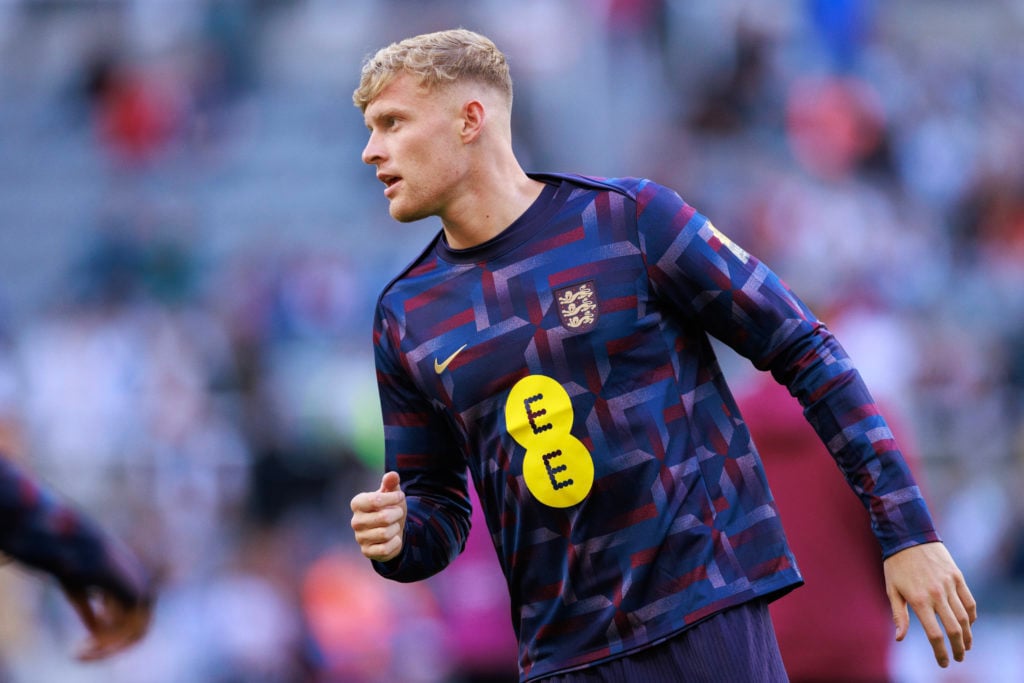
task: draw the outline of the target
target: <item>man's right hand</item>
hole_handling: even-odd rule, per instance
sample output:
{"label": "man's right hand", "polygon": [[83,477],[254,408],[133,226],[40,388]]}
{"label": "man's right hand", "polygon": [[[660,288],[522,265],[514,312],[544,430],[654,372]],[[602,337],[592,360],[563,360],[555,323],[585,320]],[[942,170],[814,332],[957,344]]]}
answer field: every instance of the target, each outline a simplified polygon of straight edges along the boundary
{"label": "man's right hand", "polygon": [[359,493],[351,499],[351,507],[353,514],[351,525],[362,553],[368,559],[385,562],[398,556],[402,550],[407,509],[405,494],[401,489],[399,475],[391,470],[383,476],[380,488],[376,491]]}
{"label": "man's right hand", "polygon": [[126,603],[112,593],[96,588],[89,590],[64,587],[64,593],[89,633],[88,640],[79,648],[77,659],[84,661],[100,660],[123,651],[143,638],[147,631],[152,617],[153,602],[149,599],[130,603]]}

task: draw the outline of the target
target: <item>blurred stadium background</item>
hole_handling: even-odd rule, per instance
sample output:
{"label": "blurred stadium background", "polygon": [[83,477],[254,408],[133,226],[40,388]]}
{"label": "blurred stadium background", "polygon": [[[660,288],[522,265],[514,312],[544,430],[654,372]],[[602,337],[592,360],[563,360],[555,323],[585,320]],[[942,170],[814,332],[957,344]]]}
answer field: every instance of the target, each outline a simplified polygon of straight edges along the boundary
{"label": "blurred stadium background", "polygon": [[[910,642],[896,646],[891,668],[898,681],[1024,681],[1024,183],[1024,3],[1019,0],[480,0],[465,2],[433,0],[0,0],[0,439],[2,446],[129,541],[162,576],[163,588],[152,633],[138,648],[109,662],[83,667],[70,658],[81,629],[53,586],[12,567],[0,571],[0,681],[19,683],[406,681],[507,680],[513,659],[503,588],[490,548],[479,545],[452,570],[423,585],[401,586],[376,580],[350,542],[348,499],[379,481],[381,449],[369,333],[376,292],[420,248],[438,224],[395,225],[371,171],[358,160],[366,131],[350,100],[362,58],[387,42],[424,31],[463,25],[490,34],[509,55],[516,84],[516,147],[528,169],[647,176],[673,187],[742,245],[768,262],[839,333],[878,398],[899,410],[923,463],[922,478],[945,539],[975,590],[982,611],[968,662],[939,671],[915,619]],[[741,389],[751,370],[725,353],[724,364]]]}

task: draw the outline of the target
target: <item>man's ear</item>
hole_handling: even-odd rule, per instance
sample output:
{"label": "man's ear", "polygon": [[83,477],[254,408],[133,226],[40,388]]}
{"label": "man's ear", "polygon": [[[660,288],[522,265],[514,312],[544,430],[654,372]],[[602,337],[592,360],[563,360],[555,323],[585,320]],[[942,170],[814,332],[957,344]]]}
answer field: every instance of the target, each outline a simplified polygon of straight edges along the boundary
{"label": "man's ear", "polygon": [[486,117],[486,110],[482,102],[476,99],[467,101],[463,106],[461,136],[463,142],[468,144],[476,140],[481,134]]}

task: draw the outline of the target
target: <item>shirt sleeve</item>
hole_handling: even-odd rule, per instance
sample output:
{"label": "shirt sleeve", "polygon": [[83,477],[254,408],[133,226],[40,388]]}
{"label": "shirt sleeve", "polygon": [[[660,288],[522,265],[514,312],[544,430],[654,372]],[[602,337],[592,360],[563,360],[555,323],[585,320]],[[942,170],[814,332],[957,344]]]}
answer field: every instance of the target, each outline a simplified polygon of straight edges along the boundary
{"label": "shirt sleeve", "polygon": [[829,330],[769,268],[738,246],[672,191],[650,182],[637,190],[638,231],[653,291],[685,317],[747,358],[760,370],[767,370],[800,401],[806,417],[869,512],[873,530],[885,557],[912,545],[939,540],[929,510],[886,421],[844,349]]}
{"label": "shirt sleeve", "polygon": [[0,550],[26,565],[49,573],[65,586],[79,588],[100,587],[130,606],[149,599],[150,583],[147,573],[132,553],[114,539],[107,536],[85,515],[60,499],[56,494],[24,473],[5,457],[0,456]]}
{"label": "shirt sleeve", "polygon": [[375,358],[384,426],[386,451],[385,460],[386,471],[394,470],[399,474],[408,509],[402,553],[387,563],[373,562],[375,570],[384,577],[403,582],[420,580],[439,572],[462,552],[469,534],[471,507],[468,491],[466,457],[452,435],[452,428],[443,413],[432,405],[416,387],[396,350],[398,342],[393,336],[394,327],[379,306],[374,325]]}

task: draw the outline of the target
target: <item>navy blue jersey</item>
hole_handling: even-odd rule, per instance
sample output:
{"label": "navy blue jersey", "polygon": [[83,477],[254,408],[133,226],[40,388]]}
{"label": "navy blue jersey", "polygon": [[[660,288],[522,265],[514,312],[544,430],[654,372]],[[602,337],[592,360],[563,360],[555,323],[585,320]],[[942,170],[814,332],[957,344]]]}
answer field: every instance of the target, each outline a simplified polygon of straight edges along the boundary
{"label": "navy blue jersey", "polygon": [[400,473],[409,508],[403,552],[391,562],[374,564],[381,575],[401,581],[419,580],[440,570],[461,551],[469,530],[467,468],[477,489],[509,587],[523,681],[581,666],[660,642],[710,614],[757,597],[776,597],[801,583],[754,445],[716,361],[709,334],[723,341],[790,389],[871,514],[873,529],[885,554],[937,538],[929,513],[883,418],[846,354],[829,331],[767,267],[733,243],[675,193],[648,180],[535,175],[548,186],[527,212],[494,239],[471,249],[451,250],[441,235],[381,294],[375,318],[374,342],[386,437],[386,467]]}

